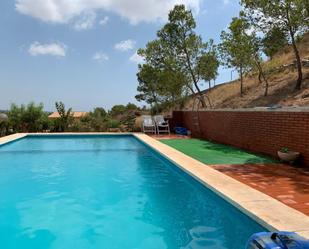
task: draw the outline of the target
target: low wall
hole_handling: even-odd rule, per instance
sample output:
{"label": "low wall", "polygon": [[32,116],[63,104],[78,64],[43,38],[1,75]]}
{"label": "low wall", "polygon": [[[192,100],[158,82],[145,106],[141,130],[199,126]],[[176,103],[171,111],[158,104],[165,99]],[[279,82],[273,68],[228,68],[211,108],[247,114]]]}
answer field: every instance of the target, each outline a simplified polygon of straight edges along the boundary
{"label": "low wall", "polygon": [[219,110],[217,111],[201,111],[197,112],[189,111],[174,111],[171,126],[182,126],[191,130],[193,137],[198,137],[234,146],[255,152],[277,157],[277,150],[283,147],[287,147],[292,150],[299,151],[302,155],[300,162],[303,166],[309,167],[309,111],[250,111],[246,110],[232,111]]}

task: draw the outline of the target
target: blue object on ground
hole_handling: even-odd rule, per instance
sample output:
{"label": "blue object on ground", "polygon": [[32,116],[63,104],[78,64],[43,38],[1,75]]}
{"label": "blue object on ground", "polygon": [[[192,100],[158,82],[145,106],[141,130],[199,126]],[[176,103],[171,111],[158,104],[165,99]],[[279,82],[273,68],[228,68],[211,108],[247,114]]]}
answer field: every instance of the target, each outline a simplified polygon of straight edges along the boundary
{"label": "blue object on ground", "polygon": [[293,232],[263,232],[261,233],[257,233],[253,235],[252,235],[247,244],[246,249],[309,249],[309,241],[305,239],[297,234]]}
{"label": "blue object on ground", "polygon": [[175,127],[175,133],[181,135],[187,135],[188,132],[186,128],[182,127]]}

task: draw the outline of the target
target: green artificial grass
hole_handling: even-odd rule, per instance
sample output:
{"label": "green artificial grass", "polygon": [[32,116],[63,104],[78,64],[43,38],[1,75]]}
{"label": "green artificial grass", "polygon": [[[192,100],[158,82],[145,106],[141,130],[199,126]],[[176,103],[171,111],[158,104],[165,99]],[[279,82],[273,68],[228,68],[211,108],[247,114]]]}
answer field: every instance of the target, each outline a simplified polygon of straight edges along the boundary
{"label": "green artificial grass", "polygon": [[193,158],[206,164],[214,165],[215,164],[244,164],[267,163],[276,163],[277,161],[267,157],[259,155],[254,154],[234,147],[198,139],[164,139],[166,140],[161,140],[161,142],[174,148]]}

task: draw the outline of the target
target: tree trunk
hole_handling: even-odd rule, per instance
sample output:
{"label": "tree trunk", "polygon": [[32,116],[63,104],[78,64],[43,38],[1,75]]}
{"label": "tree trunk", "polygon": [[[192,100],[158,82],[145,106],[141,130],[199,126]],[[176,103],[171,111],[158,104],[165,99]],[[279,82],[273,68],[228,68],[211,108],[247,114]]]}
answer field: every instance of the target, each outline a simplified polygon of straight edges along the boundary
{"label": "tree trunk", "polygon": [[260,70],[259,71],[258,77],[259,83],[260,84],[262,84],[261,75],[262,77]]}
{"label": "tree trunk", "polygon": [[211,89],[211,81],[209,79],[209,92]]}
{"label": "tree trunk", "polygon": [[203,95],[196,82],[195,84],[194,84],[196,89],[197,89],[199,97],[200,103],[201,101],[202,108],[206,108],[207,106]]}
{"label": "tree trunk", "polygon": [[293,34],[292,36],[292,40],[293,48],[295,54],[297,66],[298,72],[298,77],[297,82],[295,88],[296,91],[301,89],[303,76],[302,73],[302,65],[301,60],[298,49],[296,45],[295,39]]}
{"label": "tree trunk", "polygon": [[261,65],[257,57],[255,57],[255,61],[259,71],[259,80],[261,84],[261,76],[265,82],[265,89],[264,96],[267,96],[268,95],[268,91],[269,85],[268,81],[264,73]]}
{"label": "tree trunk", "polygon": [[243,94],[243,70],[241,66],[240,71],[240,95],[242,98]]}
{"label": "tree trunk", "polygon": [[265,78],[267,77],[264,77],[265,83],[265,90],[264,95],[265,97],[268,96],[268,92],[269,84],[267,79]]}
{"label": "tree trunk", "polygon": [[191,66],[191,64],[188,51],[187,51],[186,47],[184,47],[184,51],[186,56],[187,66],[190,72],[193,82],[194,85],[198,93],[197,93],[199,96],[199,100],[202,105],[202,108],[208,107],[207,106],[202,93],[198,85],[198,81],[195,76],[193,70]]}
{"label": "tree trunk", "polygon": [[302,72],[302,65],[300,55],[296,44],[295,37],[295,33],[292,28],[290,20],[289,11],[289,7],[290,7],[289,5],[286,9],[286,12],[287,24],[291,38],[293,48],[296,59],[297,66],[298,72],[298,77],[297,82],[295,88],[296,91],[301,89],[302,83],[302,77],[303,79]]}

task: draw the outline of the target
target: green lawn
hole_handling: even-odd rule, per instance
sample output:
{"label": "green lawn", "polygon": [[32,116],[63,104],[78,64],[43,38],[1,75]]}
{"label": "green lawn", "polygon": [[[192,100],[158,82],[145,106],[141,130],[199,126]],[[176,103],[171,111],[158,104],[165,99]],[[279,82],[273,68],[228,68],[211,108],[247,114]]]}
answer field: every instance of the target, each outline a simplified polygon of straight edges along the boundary
{"label": "green lawn", "polygon": [[196,139],[166,139],[160,141],[182,152],[187,155],[200,161],[206,164],[238,164],[261,163],[276,163],[277,161],[267,157],[250,153],[240,149],[230,146],[215,143],[204,140]]}

